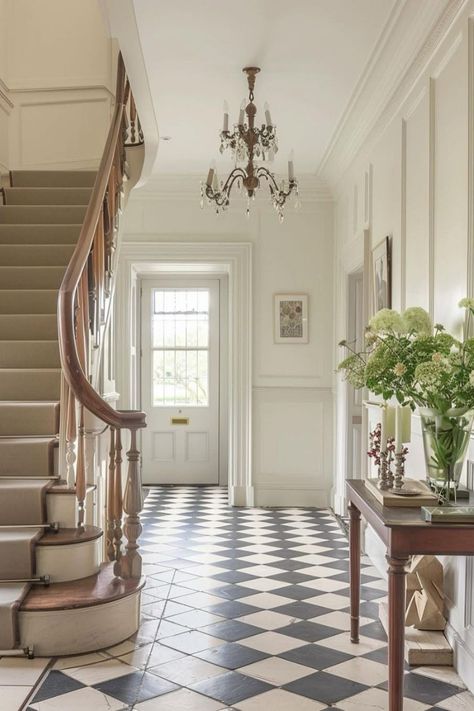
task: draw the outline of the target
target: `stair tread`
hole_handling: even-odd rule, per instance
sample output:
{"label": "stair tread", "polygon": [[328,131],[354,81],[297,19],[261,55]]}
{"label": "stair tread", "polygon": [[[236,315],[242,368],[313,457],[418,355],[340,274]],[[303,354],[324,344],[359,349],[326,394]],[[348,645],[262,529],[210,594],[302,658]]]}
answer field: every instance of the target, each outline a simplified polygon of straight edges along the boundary
{"label": "stair tread", "polygon": [[60,528],[59,532],[46,531],[38,544],[42,546],[54,546],[67,545],[95,540],[99,538],[103,535],[102,529],[95,526],[89,525],[84,527],[84,531],[77,528]]}
{"label": "stair tread", "polygon": [[[51,487],[49,488],[48,493],[54,494],[65,495],[76,495],[76,487],[71,487],[64,483],[53,483]],[[86,493],[96,490],[96,485],[90,484],[86,486]]]}
{"label": "stair tread", "polygon": [[41,611],[64,610],[95,606],[106,603],[126,597],[140,590],[145,584],[145,578],[124,580],[114,576],[114,563],[104,563],[97,574],[79,580],[57,583],[53,583],[48,587],[33,585],[20,607],[20,612],[32,612]]}

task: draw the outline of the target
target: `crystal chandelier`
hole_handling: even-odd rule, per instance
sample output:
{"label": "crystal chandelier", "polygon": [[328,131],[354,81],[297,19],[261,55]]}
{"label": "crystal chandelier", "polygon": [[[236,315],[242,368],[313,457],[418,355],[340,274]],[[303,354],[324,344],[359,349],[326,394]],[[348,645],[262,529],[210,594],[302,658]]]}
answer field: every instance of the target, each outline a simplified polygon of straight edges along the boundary
{"label": "crystal chandelier", "polygon": [[[206,197],[209,204],[214,203],[217,214],[229,206],[231,192],[234,184],[247,194],[247,217],[250,212],[250,201],[255,199],[255,191],[260,187],[261,181],[265,180],[268,186],[272,203],[282,222],[287,198],[294,192],[295,198],[295,207],[299,207],[298,185],[294,175],[293,155],[291,152],[288,163],[288,180],[282,180],[278,183],[273,173],[263,165],[255,165],[254,159],[272,161],[278,150],[276,127],[273,123],[268,105],[265,104],[265,121],[260,128],[254,125],[257,111],[254,101],[254,91],[256,76],[260,69],[256,67],[247,67],[243,69],[247,76],[249,92],[248,103],[244,100],[240,108],[238,123],[229,132],[229,116],[227,104],[224,104],[224,115],[223,128],[220,134],[220,154],[229,148],[236,165],[225,181],[219,181],[214,161],[211,165],[205,184],[201,183],[201,208]],[[239,166],[238,163],[246,163],[245,167]]]}

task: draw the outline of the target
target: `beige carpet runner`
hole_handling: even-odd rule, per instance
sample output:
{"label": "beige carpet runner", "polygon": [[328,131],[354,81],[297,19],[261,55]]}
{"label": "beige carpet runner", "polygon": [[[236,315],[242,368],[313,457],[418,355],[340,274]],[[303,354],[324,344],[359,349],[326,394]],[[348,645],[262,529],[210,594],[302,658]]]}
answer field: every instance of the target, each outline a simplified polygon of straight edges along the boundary
{"label": "beige carpet runner", "polygon": [[14,171],[11,175],[11,187],[4,189],[4,204],[0,206],[0,651],[18,646],[17,610],[29,589],[28,583],[4,582],[35,577],[35,545],[44,530],[37,525],[47,523],[46,491],[57,481],[57,454],[59,423],[60,371],[56,313],[58,289],[78,236],[96,173],[85,171]]}

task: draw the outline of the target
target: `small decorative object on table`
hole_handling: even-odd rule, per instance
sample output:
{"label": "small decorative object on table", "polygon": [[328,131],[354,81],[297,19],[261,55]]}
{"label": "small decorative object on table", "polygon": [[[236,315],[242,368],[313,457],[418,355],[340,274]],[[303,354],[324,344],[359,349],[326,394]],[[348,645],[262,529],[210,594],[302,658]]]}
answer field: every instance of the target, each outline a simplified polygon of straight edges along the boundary
{"label": "small decorative object on table", "polygon": [[462,524],[470,524],[474,523],[474,506],[452,506],[432,507],[422,507],[422,517],[427,521],[433,523],[446,523],[453,524],[457,523]]}
{"label": "small decorative object on table", "polygon": [[[366,335],[366,348],[358,353],[346,340],[339,343],[351,352],[339,365],[347,380],[356,388],[366,388],[386,401],[395,398],[401,406],[409,406],[413,411],[418,408],[421,420],[428,483],[444,502],[456,499],[474,417],[474,338],[469,337],[474,309],[474,299],[461,299],[458,305],[466,310],[464,338],[460,340],[449,334],[441,324],[433,325],[429,315],[423,308],[411,307],[402,314],[390,309],[382,309],[370,320]],[[395,458],[396,464],[396,489],[402,480],[404,463],[401,442],[396,440]]]}
{"label": "small decorative object on table", "polygon": [[[399,406],[391,406],[384,402],[368,402],[364,403],[371,414],[375,413],[375,419],[380,418],[375,427],[369,434],[369,449],[367,453],[378,468],[379,476],[379,489],[384,490],[401,490],[404,484],[404,464],[408,450],[402,443],[410,441],[411,433],[411,413],[410,408],[403,408]],[[391,468],[395,463],[395,473]]]}

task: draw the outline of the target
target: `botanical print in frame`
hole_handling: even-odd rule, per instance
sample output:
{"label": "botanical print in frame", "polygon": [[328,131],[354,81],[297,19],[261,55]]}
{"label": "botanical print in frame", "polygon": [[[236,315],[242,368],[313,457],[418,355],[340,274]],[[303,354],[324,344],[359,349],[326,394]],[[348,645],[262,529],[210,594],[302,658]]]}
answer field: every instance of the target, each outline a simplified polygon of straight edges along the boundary
{"label": "botanical print in frame", "polygon": [[374,313],[384,308],[391,308],[391,250],[390,237],[386,236],[372,251],[373,287],[373,299]]}
{"label": "botanical print in frame", "polygon": [[274,297],[274,331],[275,343],[308,343],[308,296],[305,294],[276,294]]}

